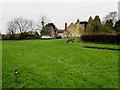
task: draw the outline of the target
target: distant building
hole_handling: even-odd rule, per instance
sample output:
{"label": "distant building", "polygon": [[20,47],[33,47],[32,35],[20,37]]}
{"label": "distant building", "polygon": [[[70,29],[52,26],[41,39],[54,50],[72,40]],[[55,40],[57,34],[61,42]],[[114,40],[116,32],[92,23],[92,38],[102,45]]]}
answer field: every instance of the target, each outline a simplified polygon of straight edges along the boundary
{"label": "distant building", "polygon": [[71,23],[67,28],[67,23],[65,23],[64,37],[80,37],[84,32],[84,28],[80,23],[79,18],[75,24],[73,23]]}
{"label": "distant building", "polygon": [[56,32],[57,30],[54,24],[52,23],[48,23],[41,31],[41,36],[46,35],[53,37],[51,38],[56,38]]}
{"label": "distant building", "polygon": [[118,3],[118,20],[120,20],[120,0]]}
{"label": "distant building", "polygon": [[83,21],[79,23],[86,29],[86,27],[88,23],[87,21]]}
{"label": "distant building", "polygon": [[57,35],[62,37],[63,39],[64,37],[64,30],[58,30],[57,33]]}
{"label": "distant building", "polygon": [[55,33],[53,27],[47,26],[45,26],[41,31],[41,36],[46,35],[53,36],[51,37],[55,38]]}
{"label": "distant building", "polygon": [[86,21],[82,22],[79,21],[79,18],[75,24],[73,23],[71,23],[68,27],[66,22],[65,24],[65,29],[63,30],[59,30],[56,32],[58,36],[61,36],[63,38],[69,38],[73,37],[71,38],[76,37],[80,37],[83,33],[84,35],[84,31],[86,27],[87,23]]}

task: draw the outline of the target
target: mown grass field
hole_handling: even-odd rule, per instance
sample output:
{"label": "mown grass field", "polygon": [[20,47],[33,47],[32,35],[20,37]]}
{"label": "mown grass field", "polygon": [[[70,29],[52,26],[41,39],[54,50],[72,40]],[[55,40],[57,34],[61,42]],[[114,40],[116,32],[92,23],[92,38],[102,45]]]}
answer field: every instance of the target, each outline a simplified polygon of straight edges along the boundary
{"label": "mown grass field", "polygon": [[[31,40],[11,41],[3,41],[2,44],[2,87],[5,88],[118,88],[118,51],[106,50],[83,48],[83,46],[96,46],[103,47],[118,48],[118,46],[116,45],[108,45],[96,44],[78,43],[76,39],[74,43],[71,43],[67,44],[66,41],[68,39],[61,39],[57,40]],[[15,78],[13,72],[16,67],[19,71],[19,83],[15,83],[14,78]]]}

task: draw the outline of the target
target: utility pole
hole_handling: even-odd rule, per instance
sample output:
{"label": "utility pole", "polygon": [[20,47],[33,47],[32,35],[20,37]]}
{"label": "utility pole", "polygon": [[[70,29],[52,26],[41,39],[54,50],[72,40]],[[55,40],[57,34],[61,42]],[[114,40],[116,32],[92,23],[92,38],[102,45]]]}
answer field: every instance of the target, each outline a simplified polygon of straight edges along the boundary
{"label": "utility pole", "polygon": [[118,3],[118,20],[120,20],[120,0]]}

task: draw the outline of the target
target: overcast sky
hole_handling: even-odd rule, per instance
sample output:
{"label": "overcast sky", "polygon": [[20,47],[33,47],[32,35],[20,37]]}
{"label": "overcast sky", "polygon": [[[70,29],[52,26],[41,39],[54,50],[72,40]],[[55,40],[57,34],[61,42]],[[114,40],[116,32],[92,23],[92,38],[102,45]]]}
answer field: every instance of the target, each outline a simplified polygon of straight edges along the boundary
{"label": "overcast sky", "polygon": [[2,25],[1,33],[6,33],[7,26],[7,22],[12,20],[14,18],[21,17],[34,20],[36,23],[42,15],[46,16],[50,21],[51,22],[52,22],[56,25],[58,29],[64,29],[64,24],[65,22],[68,23],[68,26],[72,21],[74,24],[79,17],[80,22],[81,21],[87,21],[91,15],[93,18],[97,15],[99,15],[101,19],[105,16],[110,12],[114,11],[118,11],[118,1],[112,2],[94,2],[54,2],[56,1],[48,2],[3,2],[2,5],[2,22],[0,22]]}

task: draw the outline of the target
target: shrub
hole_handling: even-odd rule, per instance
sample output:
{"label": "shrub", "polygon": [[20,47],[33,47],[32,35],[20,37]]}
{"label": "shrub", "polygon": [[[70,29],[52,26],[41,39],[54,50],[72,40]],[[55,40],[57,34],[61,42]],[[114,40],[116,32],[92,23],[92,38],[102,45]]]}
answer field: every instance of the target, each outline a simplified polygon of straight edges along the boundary
{"label": "shrub", "polygon": [[9,40],[10,39],[10,35],[2,35],[2,40]]}
{"label": "shrub", "polygon": [[120,42],[120,35],[106,35],[102,34],[104,35],[85,35],[81,36],[81,40],[83,41],[97,43],[110,44],[119,44]]}
{"label": "shrub", "polygon": [[56,37],[56,39],[63,39],[61,38],[63,37],[60,36]]}

